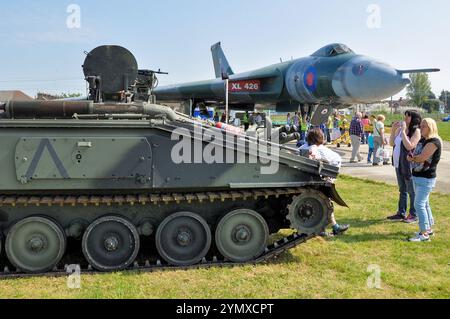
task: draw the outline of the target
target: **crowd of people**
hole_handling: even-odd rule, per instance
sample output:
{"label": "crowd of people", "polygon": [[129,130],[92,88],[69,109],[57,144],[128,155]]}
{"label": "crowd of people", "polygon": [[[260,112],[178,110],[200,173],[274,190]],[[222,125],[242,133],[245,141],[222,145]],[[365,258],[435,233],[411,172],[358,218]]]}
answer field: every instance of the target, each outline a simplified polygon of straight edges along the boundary
{"label": "crowd of people", "polygon": [[[361,143],[369,143],[368,163],[373,158],[373,164],[377,166],[381,159],[375,154],[379,154],[379,149],[390,143],[393,148],[392,161],[397,179],[399,192],[398,207],[397,212],[393,215],[386,218],[391,221],[402,221],[406,223],[419,223],[419,231],[412,236],[408,241],[417,242],[429,241],[434,234],[433,226],[435,222],[430,203],[430,194],[435,186],[437,177],[436,170],[441,157],[442,141],[439,136],[436,122],[430,118],[423,119],[418,111],[406,111],[403,121],[394,122],[389,141],[386,137],[384,125],[385,117],[381,115],[372,118],[373,132],[368,132],[365,128],[368,124],[362,120],[369,119],[358,112],[351,121],[349,131],[353,148],[351,158],[351,163],[363,160],[359,150]],[[306,141],[299,149],[299,154],[340,167],[342,162],[340,155],[326,147],[326,131],[320,128],[311,128],[306,135]],[[340,234],[348,229],[348,225],[340,226],[335,220],[333,215],[333,234]],[[409,196],[409,213],[407,214],[408,200]]]}
{"label": "crowd of people", "polygon": [[[255,125],[262,126],[264,122],[264,118],[263,113],[259,112],[252,112],[251,114],[247,111],[246,110],[242,117],[242,120],[240,117],[230,118],[228,119],[228,123],[230,123],[238,127],[244,126],[244,130],[247,131],[250,126],[251,125]],[[215,122],[219,122],[226,123],[226,112],[223,112],[220,116],[218,112],[215,112],[213,119]]]}
{"label": "crowd of people", "polygon": [[[430,194],[436,183],[436,169],[440,159],[442,147],[442,141],[439,136],[436,122],[430,118],[423,119],[417,111],[411,110],[405,112],[403,121],[394,122],[388,139],[385,128],[385,116],[381,114],[376,116],[357,112],[349,122],[345,116],[336,112],[331,115],[325,123],[319,126],[312,126],[308,118],[302,118],[300,112],[288,113],[286,117],[286,125],[299,132],[300,139],[297,144],[300,155],[325,162],[338,167],[342,166],[342,157],[338,154],[325,146],[335,140],[337,136],[348,134],[352,149],[350,162],[355,164],[364,160],[360,150],[362,144],[368,144],[368,152],[367,163],[376,166],[391,163],[395,170],[399,192],[397,213],[387,217],[388,221],[401,221],[407,223],[419,223],[419,231],[408,240],[415,242],[429,241],[434,234],[433,227],[435,223],[429,199]],[[250,125],[262,125],[264,120],[262,113],[253,113],[245,112],[238,124],[243,126],[246,131]],[[333,235],[340,235],[349,229],[349,225],[339,225],[333,215],[331,221]],[[214,120],[218,122],[225,122],[226,114],[215,113]],[[392,155],[384,148],[388,145],[393,147]]]}
{"label": "crowd of people", "polygon": [[373,166],[377,166],[381,164],[387,165],[389,162],[389,153],[384,148],[388,143],[385,130],[385,116],[381,114],[377,116],[372,116],[370,120],[368,115],[363,116],[362,112],[357,112],[351,121],[349,129],[350,139],[351,137],[352,154],[350,160],[351,163],[361,162],[363,159],[360,152],[360,146],[363,144],[368,144],[369,150],[367,161],[368,164],[372,164]]}

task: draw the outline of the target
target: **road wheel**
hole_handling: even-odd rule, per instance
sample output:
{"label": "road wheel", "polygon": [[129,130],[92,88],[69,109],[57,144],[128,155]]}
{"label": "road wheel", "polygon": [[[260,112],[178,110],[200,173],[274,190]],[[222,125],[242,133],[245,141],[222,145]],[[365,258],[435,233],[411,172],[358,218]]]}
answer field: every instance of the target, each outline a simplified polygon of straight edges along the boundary
{"label": "road wheel", "polygon": [[188,212],[178,212],[167,217],[159,226],[156,233],[156,246],[159,253],[163,259],[172,265],[183,266],[193,265],[199,262],[205,257],[211,246],[211,231],[206,221],[200,216],[194,213]]}
{"label": "road wheel", "polygon": [[221,254],[227,259],[234,262],[246,262],[258,257],[262,254],[267,246],[269,235],[269,231],[267,223],[261,215],[255,211],[248,209],[239,209],[231,212],[224,216],[219,222],[216,229],[215,236],[216,245]]}
{"label": "road wheel", "polygon": [[48,218],[40,216],[32,216],[19,221],[12,226],[7,235],[5,245],[6,254],[10,262],[19,270],[29,273],[38,273],[50,271],[55,267],[64,255],[66,247],[66,238],[63,229],[54,221]]}
{"label": "road wheel", "polygon": [[139,235],[137,229],[131,222],[124,218],[117,216],[105,216],[96,220],[88,226],[83,236],[82,243],[82,247],[83,253],[87,261],[96,269],[102,271],[117,271],[125,269],[133,263],[136,258],[139,251],[140,243]]}

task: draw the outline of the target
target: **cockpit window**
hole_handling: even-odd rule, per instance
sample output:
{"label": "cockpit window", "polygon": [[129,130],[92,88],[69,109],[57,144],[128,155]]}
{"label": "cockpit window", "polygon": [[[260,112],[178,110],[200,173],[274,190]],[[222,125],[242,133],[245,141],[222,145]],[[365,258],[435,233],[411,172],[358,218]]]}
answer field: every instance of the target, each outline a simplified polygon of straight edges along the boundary
{"label": "cockpit window", "polygon": [[322,48],[315,52],[312,56],[321,57],[332,57],[337,56],[342,54],[353,53],[355,53],[349,48],[343,44],[332,44]]}

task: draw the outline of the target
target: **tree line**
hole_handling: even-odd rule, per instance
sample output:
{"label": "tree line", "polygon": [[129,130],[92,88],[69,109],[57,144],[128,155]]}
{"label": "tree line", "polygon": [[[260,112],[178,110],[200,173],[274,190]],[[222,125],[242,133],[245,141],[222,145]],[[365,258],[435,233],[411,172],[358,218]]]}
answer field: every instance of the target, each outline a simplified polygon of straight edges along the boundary
{"label": "tree line", "polygon": [[429,77],[427,73],[418,73],[414,74],[410,74],[410,78],[411,82],[407,87],[407,97],[411,99],[412,103],[416,106],[424,109],[430,113],[437,111],[439,111],[441,102],[446,103],[445,107],[446,111],[450,109],[450,91],[442,90],[438,99],[431,89],[431,83]]}

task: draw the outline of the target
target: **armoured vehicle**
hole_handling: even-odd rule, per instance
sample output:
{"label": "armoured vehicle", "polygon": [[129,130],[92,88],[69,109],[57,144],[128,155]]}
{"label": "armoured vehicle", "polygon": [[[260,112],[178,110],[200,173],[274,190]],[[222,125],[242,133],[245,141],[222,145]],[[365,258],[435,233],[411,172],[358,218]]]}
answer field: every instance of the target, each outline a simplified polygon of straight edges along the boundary
{"label": "armoured vehicle", "polygon": [[[119,46],[101,46],[88,53],[82,68],[89,86],[88,100],[34,101],[8,101],[0,104],[0,201],[1,267],[12,274],[52,273],[68,264],[78,263],[87,269],[114,271],[134,268],[175,267],[256,262],[265,260],[318,234],[326,227],[333,208],[332,201],[345,206],[332,181],[338,176],[338,168],[299,156],[291,149],[271,139],[277,135],[265,135],[265,139],[245,135],[238,131],[226,134],[226,144],[220,137],[227,127],[195,119],[155,103],[152,93],[159,71],[139,70],[134,56],[126,49]],[[285,228],[293,229],[293,234],[271,243],[269,236]]]}

